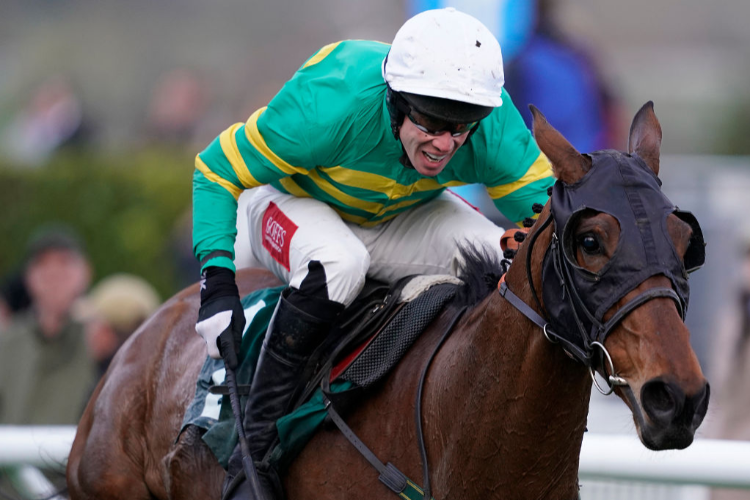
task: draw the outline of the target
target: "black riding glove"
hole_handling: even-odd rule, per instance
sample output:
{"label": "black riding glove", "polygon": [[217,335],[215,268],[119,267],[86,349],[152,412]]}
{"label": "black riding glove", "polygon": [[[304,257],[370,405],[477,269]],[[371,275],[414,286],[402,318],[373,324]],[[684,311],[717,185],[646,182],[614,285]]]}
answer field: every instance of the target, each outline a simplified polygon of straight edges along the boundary
{"label": "black riding glove", "polygon": [[245,318],[233,272],[227,268],[215,267],[208,267],[201,276],[201,303],[196,330],[206,341],[209,356],[215,359],[222,358],[229,369],[235,370],[239,363],[239,354],[242,337],[245,325]]}

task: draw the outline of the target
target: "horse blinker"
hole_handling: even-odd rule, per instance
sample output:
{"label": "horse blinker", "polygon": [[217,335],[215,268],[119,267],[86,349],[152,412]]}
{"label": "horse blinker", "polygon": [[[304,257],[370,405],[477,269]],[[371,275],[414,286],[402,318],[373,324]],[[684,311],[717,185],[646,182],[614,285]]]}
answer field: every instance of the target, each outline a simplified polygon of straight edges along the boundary
{"label": "horse blinker", "polygon": [[[637,154],[629,155],[614,151],[591,153],[592,168],[572,186],[559,181],[554,186],[551,201],[551,216],[555,224],[553,242],[545,256],[543,266],[543,283],[560,283],[560,287],[549,284],[541,291],[553,330],[586,353],[581,361],[590,366],[596,363],[592,341],[602,343],[624,316],[642,303],[657,297],[667,297],[673,299],[683,320],[689,301],[688,273],[700,267],[706,258],[700,225],[691,213],[678,210],[661,191],[661,181]],[[575,233],[582,216],[587,213],[606,213],[618,222],[620,232],[616,248],[609,261],[596,271],[585,269],[577,262]],[[603,316],[623,297],[647,279],[656,275],[664,275],[671,281],[671,288],[650,289],[630,301],[606,322]],[[667,228],[667,219],[672,213],[692,227],[691,241],[685,256],[678,255]]]}

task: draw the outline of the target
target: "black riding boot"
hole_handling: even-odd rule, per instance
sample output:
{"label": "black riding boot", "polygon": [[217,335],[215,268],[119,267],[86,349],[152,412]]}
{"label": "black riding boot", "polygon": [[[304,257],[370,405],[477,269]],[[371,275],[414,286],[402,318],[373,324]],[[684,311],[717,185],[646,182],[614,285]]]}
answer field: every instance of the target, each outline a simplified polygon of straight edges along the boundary
{"label": "black riding boot", "polygon": [[[262,460],[277,435],[275,421],[289,411],[290,401],[300,382],[299,378],[310,355],[324,339],[336,315],[343,309],[343,305],[335,302],[318,300],[317,309],[321,317],[314,316],[303,311],[286,299],[288,290],[282,295],[269,325],[253,379],[245,411],[243,423],[251,456],[256,463]],[[242,468],[240,447],[238,443],[230,460],[226,479],[223,487],[225,500],[251,500],[249,484],[245,479],[239,484],[233,480]],[[268,500],[276,498],[268,476],[260,474],[260,480]]]}

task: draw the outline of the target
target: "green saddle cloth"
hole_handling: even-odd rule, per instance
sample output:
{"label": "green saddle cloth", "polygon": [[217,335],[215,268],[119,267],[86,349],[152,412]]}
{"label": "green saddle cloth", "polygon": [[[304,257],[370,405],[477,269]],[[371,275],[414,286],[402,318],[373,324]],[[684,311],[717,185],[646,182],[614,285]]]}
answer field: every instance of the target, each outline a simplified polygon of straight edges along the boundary
{"label": "green saddle cloth", "polygon": [[[188,425],[195,425],[206,430],[202,438],[225,470],[230,456],[238,441],[238,437],[229,397],[209,393],[210,387],[224,383],[225,371],[223,360],[217,360],[207,357],[198,378],[195,395],[184,416],[181,431]],[[236,371],[238,384],[245,385],[251,383],[267,328],[284,286],[252,292],[242,299],[246,320],[246,328],[243,337],[240,354],[240,365]],[[278,468],[285,468],[301,450],[324,420],[327,414],[319,387],[311,399],[291,413],[279,419],[276,423],[280,442],[272,455],[271,464]],[[340,381],[330,385],[333,392],[344,391],[353,385],[349,382]],[[240,400],[243,410],[248,398],[244,395]]]}

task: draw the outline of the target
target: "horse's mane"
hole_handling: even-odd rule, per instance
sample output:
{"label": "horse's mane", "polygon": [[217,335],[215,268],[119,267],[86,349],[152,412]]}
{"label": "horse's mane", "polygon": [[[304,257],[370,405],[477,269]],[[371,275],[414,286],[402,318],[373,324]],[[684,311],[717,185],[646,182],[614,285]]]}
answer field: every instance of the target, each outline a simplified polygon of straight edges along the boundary
{"label": "horse's mane", "polygon": [[459,288],[452,303],[459,307],[477,304],[497,288],[497,284],[503,273],[501,262],[502,256],[484,247],[479,248],[470,244],[460,246],[460,252],[462,263],[459,268],[458,276],[464,283]]}

